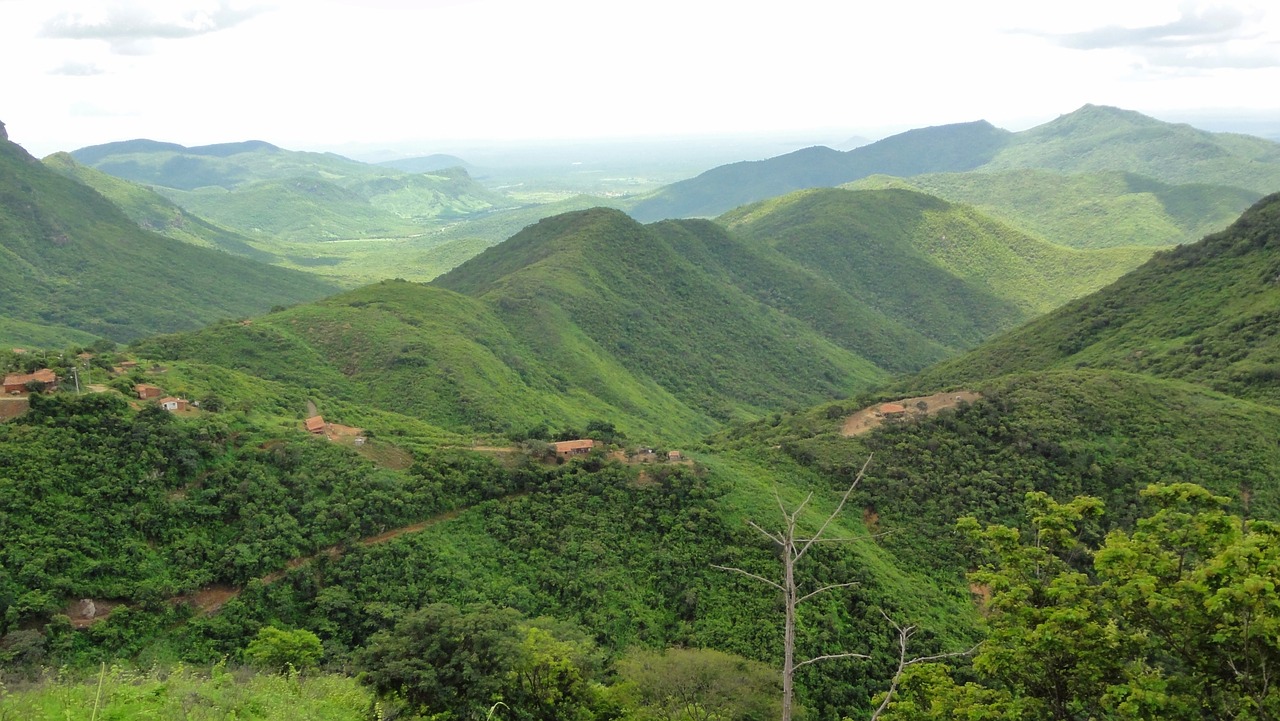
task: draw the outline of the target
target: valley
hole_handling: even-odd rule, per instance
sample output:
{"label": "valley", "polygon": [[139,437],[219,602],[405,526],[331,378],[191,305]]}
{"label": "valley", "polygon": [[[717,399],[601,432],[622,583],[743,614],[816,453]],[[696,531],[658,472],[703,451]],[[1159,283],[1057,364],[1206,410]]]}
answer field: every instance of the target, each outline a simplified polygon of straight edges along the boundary
{"label": "valley", "polygon": [[[659,160],[585,178],[581,168],[520,176],[448,153],[371,164],[257,141],[190,146],[140,139],[35,158],[0,138],[0,367],[0,718],[78,716],[96,681],[113,717],[180,718],[168,698],[217,699],[249,718],[287,718],[273,703],[282,682],[322,718],[712,719],[777,718],[785,702],[810,719],[1073,718],[1269,718],[1280,698],[1258,670],[1280,660],[1275,640],[1280,510],[1280,145],[1091,105],[1022,132],[982,121],[912,130],[846,150],[817,147],[684,173],[659,186]],[[672,683],[731,668],[695,690],[685,711],[665,710]],[[801,604],[793,629],[785,628],[785,558],[795,562]],[[723,712],[709,712],[726,678],[741,679]]]}

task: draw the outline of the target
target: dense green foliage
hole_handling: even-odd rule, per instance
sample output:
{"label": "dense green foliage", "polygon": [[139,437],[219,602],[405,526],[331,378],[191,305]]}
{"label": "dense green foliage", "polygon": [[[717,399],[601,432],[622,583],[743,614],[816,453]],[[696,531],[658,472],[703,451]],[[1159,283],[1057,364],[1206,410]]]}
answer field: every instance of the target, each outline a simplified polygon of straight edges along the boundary
{"label": "dense green foliage", "polygon": [[[667,186],[634,206],[635,217],[645,220],[718,215],[731,208],[803,188],[836,186],[876,174],[904,177],[933,173],[957,173],[1038,169],[1067,173],[1122,171],[1176,186],[1203,184],[1264,194],[1280,190],[1280,143],[1241,135],[1208,133],[1185,125],[1165,123],[1131,111],[1088,105],[1048,123],[1014,134],[981,122],[912,130],[844,153],[824,148],[813,148],[757,162],[732,164],[715,168],[694,178]],[[1198,213],[1195,191],[1190,198],[1176,196],[1177,215]],[[1022,212],[1035,213],[1029,206]]]}
{"label": "dense green foliage", "polygon": [[1280,343],[1275,318],[1280,309],[1280,256],[1280,196],[1273,195],[1260,201],[1227,230],[1161,254],[1107,288],[1073,302],[966,355],[936,366],[911,383],[919,387],[957,383],[1018,371],[1079,367],[1109,368],[1195,382],[1240,397],[1274,402],[1280,399]]}
{"label": "dense green foliage", "polygon": [[1,530],[0,605],[6,609],[3,629],[10,629],[32,617],[60,612],[68,598],[125,599],[145,605],[211,584],[240,584],[283,567],[287,560],[423,519],[477,500],[516,490],[523,481],[516,475],[495,487],[488,464],[476,457],[404,474],[376,468],[350,450],[291,432],[284,438],[263,440],[212,415],[184,422],[152,405],[133,415],[117,395],[95,394],[86,396],[32,396],[30,412],[0,429],[0,509],[8,520]]}
{"label": "dense green foliage", "polygon": [[1261,197],[1261,193],[1232,187],[1202,184],[1175,185],[1119,170],[1084,173],[1068,173],[1034,168],[999,171],[918,175],[908,179],[874,176],[847,185],[853,188],[905,187],[969,205],[1064,247],[1076,248],[1109,248],[1127,246],[1162,246],[1189,243],[1226,227]]}
{"label": "dense green foliage", "polygon": [[106,199],[84,185],[54,173],[11,142],[0,139],[0,258],[8,272],[0,275],[0,303],[7,317],[39,325],[68,327],[121,341],[152,333],[189,329],[222,317],[236,317],[263,311],[274,305],[313,299],[331,291],[331,286],[303,274],[277,269],[219,252],[182,243],[141,230]]}
{"label": "dense green foliage", "polygon": [[1224,512],[1229,499],[1213,496],[1193,483],[1149,487],[1143,493],[1149,508],[1131,531],[1114,530],[1098,546],[1080,540],[1102,504],[1090,496],[1059,504],[1043,493],[1028,494],[1029,524],[1022,529],[996,525],[983,528],[974,519],[964,519],[961,526],[985,552],[983,564],[970,577],[988,589],[987,618],[991,634],[972,663],[983,685],[958,685],[937,668],[924,671],[911,681],[885,718],[904,719],[952,718],[962,706],[969,718],[1122,719],[1268,719],[1280,712],[1280,697],[1269,675],[1279,661],[1280,531],[1273,522],[1249,520]]}
{"label": "dense green foliage", "polygon": [[0,683],[0,719],[7,721],[78,721],[144,719],[159,721],[352,721],[378,721],[372,694],[351,677],[335,674],[298,676],[252,674],[227,669],[224,663],[204,672],[181,666],[173,669],[136,672],[117,666],[82,676],[57,674],[36,682],[18,681],[7,687]]}
{"label": "dense green foliage", "polygon": [[1280,476],[1280,452],[1273,440],[1280,434],[1280,414],[1272,408],[1222,396],[1189,384],[1114,372],[1063,371],[1003,377],[976,385],[983,399],[924,420],[886,425],[874,433],[845,439],[839,429],[848,410],[845,403],[794,416],[767,419],[719,435],[713,447],[745,451],[773,445],[801,462],[838,479],[871,454],[875,461],[858,493],[858,501],[889,535],[882,542],[903,557],[919,557],[941,569],[956,569],[966,558],[950,530],[959,517],[971,514],[987,522],[1017,522],[1018,500],[1028,491],[1043,491],[1061,499],[1085,493],[1106,500],[1108,525],[1130,524],[1136,516],[1138,490],[1153,482],[1192,481],[1236,499],[1238,509],[1265,518],[1280,517],[1280,491],[1271,480]]}

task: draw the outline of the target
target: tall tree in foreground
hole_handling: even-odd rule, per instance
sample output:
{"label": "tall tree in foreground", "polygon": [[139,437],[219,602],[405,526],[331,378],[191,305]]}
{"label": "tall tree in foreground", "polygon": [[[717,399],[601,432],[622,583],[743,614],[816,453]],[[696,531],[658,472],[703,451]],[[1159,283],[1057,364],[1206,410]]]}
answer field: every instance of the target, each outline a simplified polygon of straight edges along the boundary
{"label": "tall tree in foreground", "polygon": [[[844,493],[836,507],[823,521],[816,532],[806,537],[798,527],[799,519],[813,498],[812,492],[795,509],[789,510],[774,490],[782,522],[782,530],[770,531],[748,519],[748,524],[775,544],[779,551],[781,566],[780,578],[772,579],[735,567],[712,565],[719,569],[739,573],[769,585],[782,593],[784,601],[784,618],[781,720],[792,721],[795,671],[801,667],[821,661],[845,658],[870,659],[868,654],[849,652],[820,655],[796,661],[796,646],[797,611],[801,604],[827,592],[857,585],[853,582],[827,584],[802,593],[796,572],[797,566],[816,542],[854,542],[859,538],[827,538],[827,531],[865,475],[872,460],[869,456]],[[970,651],[907,659],[907,643],[916,629],[898,625],[886,617],[899,633],[900,662],[885,700],[871,717],[875,721],[883,711],[906,669],[919,663],[968,654]]]}
{"label": "tall tree in foreground", "polygon": [[1025,531],[1000,525],[981,527],[971,518],[960,523],[989,555],[989,559],[971,578],[991,589],[987,611],[991,637],[973,663],[982,683],[957,685],[941,667],[921,668],[908,675],[899,699],[890,704],[886,717],[896,721],[953,718],[1138,719],[1267,721],[1280,716],[1280,525],[1241,518],[1227,512],[1229,501],[1193,484],[1151,485],[1142,494],[1152,509],[1131,531],[1112,531],[1095,551],[1080,541],[1080,529],[1102,506],[1097,499],[1084,497],[1062,504],[1041,493],[1028,494],[1029,525]]}

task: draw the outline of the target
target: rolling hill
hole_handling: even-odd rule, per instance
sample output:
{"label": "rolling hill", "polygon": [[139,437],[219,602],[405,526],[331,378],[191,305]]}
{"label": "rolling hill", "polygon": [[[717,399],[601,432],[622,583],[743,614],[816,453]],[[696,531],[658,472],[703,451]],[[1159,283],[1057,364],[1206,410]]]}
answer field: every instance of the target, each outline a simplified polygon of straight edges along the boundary
{"label": "rolling hill", "polygon": [[0,256],[4,259],[0,282],[0,303],[8,319],[75,330],[124,342],[151,333],[191,329],[220,318],[237,317],[263,312],[270,307],[315,299],[332,291],[334,287],[304,274],[282,270],[213,250],[197,247],[142,230],[109,201],[86,186],[54,172],[8,140],[0,139]]}
{"label": "rolling hill", "polygon": [[516,206],[507,197],[476,184],[462,168],[438,168],[428,172],[409,172],[357,162],[334,154],[291,151],[260,141],[191,147],[145,140],[133,140],[84,148],[71,152],[73,159],[111,175],[152,187],[183,208],[254,239],[302,241],[420,235],[426,222]]}
{"label": "rolling hill", "polygon": [[813,189],[738,208],[720,217],[717,222],[747,239],[771,247],[798,264],[842,286],[861,303],[879,309],[952,348],[962,348],[1113,281],[1148,258],[1150,251],[1135,248],[1085,252],[1063,248],[1027,235],[968,206],[947,202],[931,195],[904,190],[856,191],[836,189]]}
{"label": "rolling hill", "polygon": [[907,177],[929,173],[957,173],[1041,169],[1070,173],[1117,171],[1141,175],[1169,185],[1208,184],[1263,194],[1280,190],[1280,144],[1249,136],[1211,133],[1114,108],[1088,105],[1048,123],[1017,133],[1000,130],[983,121],[909,131],[844,153],[824,148],[813,148],[762,161],[722,166],[663,189],[635,204],[632,213],[641,220],[717,215],[742,204],[809,187],[835,186],[877,174]]}
{"label": "rolling hill", "polygon": [[1157,254],[1152,260],[1102,290],[1073,302],[1010,333],[989,341],[977,350],[928,370],[919,380],[920,385],[957,383],[1014,372],[1080,367],[1115,369],[1194,382],[1240,397],[1274,403],[1280,400],[1280,340],[1276,333],[1280,299],[1280,195],[1271,195],[1258,202],[1228,229],[1191,244]]}
{"label": "rolling hill", "polygon": [[54,171],[87,185],[112,202],[140,227],[183,242],[224,251],[268,263],[275,259],[274,255],[253,246],[245,237],[214,224],[183,209],[166,198],[140,184],[121,179],[79,163],[69,153],[56,153],[43,159],[43,163]]}
{"label": "rolling hill", "polygon": [[929,172],[955,172],[971,170],[987,163],[1006,142],[1010,133],[982,121],[911,130],[844,153],[819,146],[760,161],[743,162],[717,167],[691,179],[672,184],[635,204],[629,211],[637,219],[649,221],[667,218],[714,216],[741,205],[805,188],[834,186],[873,174],[909,176]]}
{"label": "rolling hill", "polygon": [[1073,248],[1100,248],[1134,246],[1165,246],[1192,242],[1226,227],[1262,196],[1257,192],[1224,186],[1199,184],[1173,185],[1119,170],[1082,173],[1032,169],[971,173],[923,174],[908,179],[886,176],[873,176],[841,186],[858,189],[894,187],[913,189],[959,203],[968,204],[1056,244]]}

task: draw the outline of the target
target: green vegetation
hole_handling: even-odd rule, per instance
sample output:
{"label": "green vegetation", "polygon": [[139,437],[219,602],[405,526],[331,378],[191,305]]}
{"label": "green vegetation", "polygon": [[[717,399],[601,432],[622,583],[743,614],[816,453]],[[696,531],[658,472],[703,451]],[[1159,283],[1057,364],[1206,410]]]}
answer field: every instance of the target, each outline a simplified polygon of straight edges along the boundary
{"label": "green vegetation", "polygon": [[1230,228],[1196,243],[1164,252],[1114,284],[990,342],[974,352],[933,368],[911,383],[918,387],[952,384],[1018,371],[1079,367],[1109,368],[1195,382],[1240,397],[1274,402],[1280,398],[1280,345],[1273,320],[1280,306],[1280,291],[1276,283],[1280,267],[1274,256],[1280,219],[1280,196],[1269,196],[1250,209]]}
{"label": "green vegetation", "polygon": [[411,173],[353,161],[333,154],[287,151],[262,141],[191,148],[149,141],[130,141],[86,148],[70,153],[75,160],[116,177],[153,187],[183,208],[256,241],[314,242],[322,240],[414,236],[424,232],[424,222],[454,218],[516,205],[503,195],[481,187],[461,168],[442,169],[424,173]]}
{"label": "green vegetation", "polygon": [[862,305],[869,305],[954,348],[972,344],[1002,329],[1104,286],[1147,259],[1151,252],[1136,249],[1099,252],[1073,251],[1033,238],[966,206],[953,204],[928,195],[904,190],[854,191],[831,189],[805,191],[742,207],[722,216],[717,222],[753,241],[773,247],[792,260],[842,286]]}
{"label": "green vegetation", "polygon": [[278,305],[313,299],[331,291],[331,286],[306,275],[274,268],[223,253],[196,247],[142,231],[107,200],[85,186],[54,173],[8,140],[0,140],[0,253],[6,272],[0,275],[0,304],[11,319],[47,327],[70,328],[122,342],[150,333],[189,329],[222,317],[239,317]]}
{"label": "green vegetation", "polygon": [[[635,217],[645,220],[718,215],[741,205],[805,188],[837,186],[874,175],[908,177],[940,173],[960,173],[960,183],[974,171],[978,173],[1038,169],[1070,174],[1113,172],[1136,174],[1139,186],[1156,182],[1156,186],[1135,192],[1163,192],[1168,214],[1179,219],[1179,227],[1195,225],[1202,209],[1231,206],[1247,193],[1264,194],[1280,189],[1280,143],[1241,135],[1208,133],[1185,125],[1165,123],[1130,111],[1089,105],[1048,123],[1014,134],[982,122],[958,124],[909,131],[847,152],[813,148],[757,162],[722,166],[660,190],[634,205]],[[1036,216],[1039,199],[1033,195],[1028,203],[1017,203],[1019,215]],[[979,188],[991,182],[982,174],[973,179]],[[1128,237],[1112,229],[1104,235]],[[1102,199],[1113,198],[1115,193],[1109,190]],[[1160,183],[1178,187],[1167,191]]]}
{"label": "green vegetation", "polygon": [[1269,680],[1269,670],[1280,658],[1276,639],[1278,595],[1274,580],[1280,568],[1280,531],[1274,522],[1250,520],[1224,512],[1229,501],[1192,484],[1152,485],[1143,492],[1148,510],[1131,531],[1113,530],[1100,545],[1084,542],[1102,503],[1087,496],[1062,504],[1041,493],[1027,494],[1029,527],[981,526],[971,517],[959,525],[985,552],[985,562],[970,577],[991,595],[986,605],[990,634],[972,665],[981,683],[956,684],[943,668],[919,669],[886,719],[974,718],[1117,719],[1271,718],[1280,708],[1280,695]]}
{"label": "green vegetation", "polygon": [[206,672],[183,666],[165,670],[135,671],[112,665],[101,673],[48,676],[36,682],[22,681],[0,686],[0,718],[27,721],[93,721],[101,719],[154,719],[158,721],[221,721],[232,718],[242,721],[285,721],[296,718],[311,721],[373,721],[374,696],[354,679],[343,675],[288,675],[247,674],[219,664]]}
{"label": "green vegetation", "polygon": [[840,152],[823,147],[809,148],[762,161],[737,163],[714,168],[696,177],[667,186],[636,203],[630,211],[635,217],[645,221],[683,217],[708,217],[718,215],[738,206],[806,188],[834,186],[873,174],[908,176],[931,172],[963,172],[982,166],[1007,142],[1010,133],[980,121],[912,130],[847,152]]}
{"label": "green vegetation", "polygon": [[1173,185],[1123,171],[1068,173],[1039,169],[920,175],[906,179],[874,175],[846,186],[857,189],[894,187],[913,189],[960,203],[968,204],[1061,246],[1076,248],[1114,248],[1126,246],[1163,246],[1189,243],[1226,227],[1262,196],[1257,192],[1230,187],[1200,184]]}
{"label": "green vegetation", "polygon": [[199,246],[220,250],[264,262],[272,262],[274,256],[253,246],[245,237],[217,226],[184,210],[158,193],[139,184],[117,178],[79,163],[68,153],[57,153],[42,159],[43,163],[52,170],[90,187],[109,200],[144,230],[152,231],[173,239]]}

